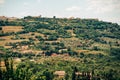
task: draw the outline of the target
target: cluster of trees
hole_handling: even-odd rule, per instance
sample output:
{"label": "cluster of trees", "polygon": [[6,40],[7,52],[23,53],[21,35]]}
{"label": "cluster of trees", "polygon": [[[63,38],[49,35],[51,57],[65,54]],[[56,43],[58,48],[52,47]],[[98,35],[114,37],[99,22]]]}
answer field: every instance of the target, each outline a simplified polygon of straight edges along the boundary
{"label": "cluster of trees", "polygon": [[116,48],[112,47],[110,49],[110,55],[115,57],[115,59],[120,60],[120,48]]}
{"label": "cluster of trees", "polygon": [[[81,38],[90,39],[95,39],[95,41],[97,37],[104,37],[115,38],[119,39],[120,38],[119,34],[120,26],[118,24],[114,23],[100,21],[96,19],[69,19],[53,18],[49,18],[35,17],[29,16],[22,19],[21,19],[17,21],[12,21],[4,20],[6,21],[1,20],[0,22],[0,26],[6,26],[4,25],[10,26],[8,25],[17,26],[24,26],[24,31],[18,32],[18,34],[31,32],[35,32],[39,30],[37,29],[42,29],[55,30],[56,32],[56,34],[53,34],[51,35],[54,36],[57,34],[57,36],[55,38],[56,39],[58,37],[66,38],[70,38],[71,36],[71,34],[66,30],[73,30],[77,37]],[[3,33],[2,35],[4,35]],[[54,38],[52,39],[54,40]],[[101,33],[102,32],[104,33]]]}
{"label": "cluster of trees", "polygon": [[[63,70],[67,73],[66,74],[64,77],[65,80],[91,80],[89,79],[96,80],[104,79],[107,80],[119,80],[120,78],[119,74],[119,70],[111,69],[107,69],[107,68],[102,70],[102,68],[99,68],[103,65],[100,65],[100,67],[94,65],[93,63],[92,65],[89,63],[85,64],[81,63],[76,64],[75,62],[69,61],[60,61],[60,60],[52,62],[49,58],[49,62],[48,60],[43,61],[43,63],[36,63],[28,61],[25,61],[21,63],[15,68],[14,62],[13,62],[12,58],[4,57],[4,58],[2,57],[0,61],[0,63],[3,62],[4,62],[5,66],[3,67],[0,66],[0,80],[18,80],[16,79],[23,80],[27,80],[25,79],[32,80],[54,80],[54,72],[57,70]],[[77,72],[81,74],[80,75],[78,74],[79,75],[76,74]]]}
{"label": "cluster of trees", "polygon": [[[4,65],[2,69],[1,62],[1,57],[0,60],[0,80],[18,80],[16,79],[21,80],[30,80],[32,75],[29,69],[26,69],[28,68],[24,66],[21,68],[17,67],[15,70],[14,66],[15,67],[13,64],[13,62],[12,58],[8,58],[7,55],[4,59],[2,56],[3,62],[5,66]],[[5,68],[5,69],[4,70],[4,68]]]}

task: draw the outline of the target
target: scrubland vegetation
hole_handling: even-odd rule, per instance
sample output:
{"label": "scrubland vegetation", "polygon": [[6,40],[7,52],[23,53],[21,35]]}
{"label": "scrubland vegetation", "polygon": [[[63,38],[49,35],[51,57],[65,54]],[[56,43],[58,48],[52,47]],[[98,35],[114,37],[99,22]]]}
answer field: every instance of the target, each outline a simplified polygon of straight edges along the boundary
{"label": "scrubland vegetation", "polygon": [[[120,80],[120,25],[119,25],[115,23],[100,21],[97,19],[81,19],[77,18],[73,19],[63,18],[58,18],[54,17],[52,18],[36,17],[28,16],[21,19],[19,19],[12,21],[4,20],[0,20],[0,80]],[[57,79],[54,73],[56,71],[65,71],[65,76],[64,74],[61,78],[58,73]]]}

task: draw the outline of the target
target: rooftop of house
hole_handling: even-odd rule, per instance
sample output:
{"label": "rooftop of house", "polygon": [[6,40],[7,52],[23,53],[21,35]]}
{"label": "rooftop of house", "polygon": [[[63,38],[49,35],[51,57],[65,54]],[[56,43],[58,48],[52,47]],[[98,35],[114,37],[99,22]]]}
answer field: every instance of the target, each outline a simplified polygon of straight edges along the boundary
{"label": "rooftop of house", "polygon": [[75,72],[76,75],[82,75],[82,73],[80,72]]}
{"label": "rooftop of house", "polygon": [[55,71],[54,74],[60,76],[64,76],[65,75],[65,71]]}

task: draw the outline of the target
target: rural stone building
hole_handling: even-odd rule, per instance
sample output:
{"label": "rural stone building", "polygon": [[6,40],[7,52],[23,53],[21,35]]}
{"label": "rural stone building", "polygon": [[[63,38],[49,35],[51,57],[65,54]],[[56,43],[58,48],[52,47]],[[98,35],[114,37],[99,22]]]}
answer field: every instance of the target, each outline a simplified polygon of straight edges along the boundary
{"label": "rural stone building", "polygon": [[54,80],[63,80],[65,76],[66,72],[65,74],[65,71],[55,71],[54,73],[55,77]]}
{"label": "rural stone building", "polygon": [[92,80],[92,73],[90,72],[81,72],[83,73],[79,72],[75,72],[76,79],[80,78],[81,79],[86,78],[84,79],[91,80]]}

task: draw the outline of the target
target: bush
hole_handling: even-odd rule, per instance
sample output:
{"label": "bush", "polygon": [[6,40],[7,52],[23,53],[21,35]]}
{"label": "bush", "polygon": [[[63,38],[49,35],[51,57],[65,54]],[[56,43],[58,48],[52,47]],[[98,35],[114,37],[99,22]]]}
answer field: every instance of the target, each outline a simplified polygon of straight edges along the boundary
{"label": "bush", "polygon": [[111,48],[110,51],[110,55],[115,56],[119,61],[120,59],[120,48]]}

